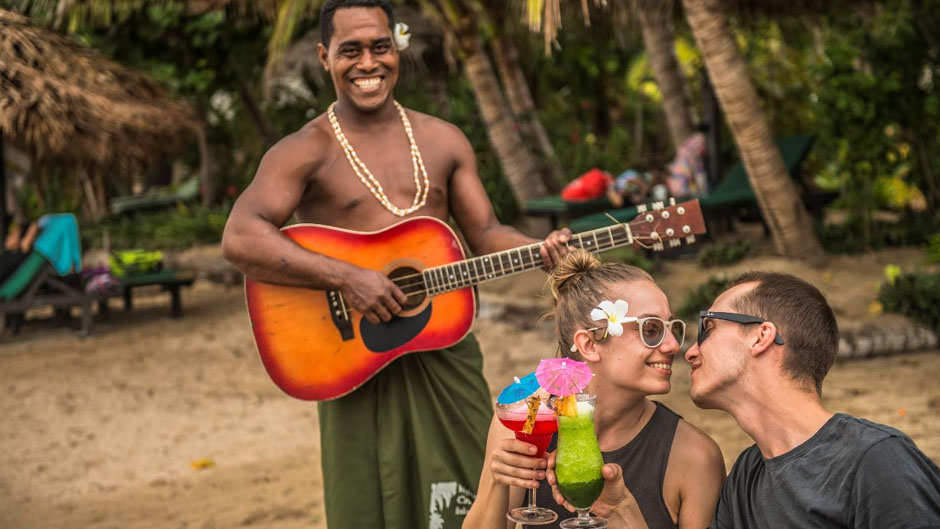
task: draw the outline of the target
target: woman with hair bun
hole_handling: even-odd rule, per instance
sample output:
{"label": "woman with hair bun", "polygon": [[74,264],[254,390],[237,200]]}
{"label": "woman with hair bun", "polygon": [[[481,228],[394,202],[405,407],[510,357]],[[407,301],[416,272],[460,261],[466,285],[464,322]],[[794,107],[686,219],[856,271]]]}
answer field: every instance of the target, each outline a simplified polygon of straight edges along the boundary
{"label": "woman with hair bun", "polygon": [[[590,511],[609,520],[609,527],[702,529],[711,523],[725,473],[721,450],[709,436],[648,396],[669,393],[672,365],[685,335],[685,322],[674,320],[666,296],[646,271],[620,263],[601,263],[595,256],[582,250],[573,250],[555,265],[547,281],[554,299],[551,315],[554,319],[560,354],[588,363],[595,375],[586,392],[597,395],[595,421],[599,445],[604,457],[604,490]],[[557,512],[560,520],[541,527],[551,528],[575,514],[553,486],[554,438],[545,458],[534,458],[535,446],[516,439],[494,416],[489,429],[486,458],[476,499],[465,520],[464,529],[514,527],[504,516],[508,509],[524,504],[527,489],[537,488],[537,504]]]}

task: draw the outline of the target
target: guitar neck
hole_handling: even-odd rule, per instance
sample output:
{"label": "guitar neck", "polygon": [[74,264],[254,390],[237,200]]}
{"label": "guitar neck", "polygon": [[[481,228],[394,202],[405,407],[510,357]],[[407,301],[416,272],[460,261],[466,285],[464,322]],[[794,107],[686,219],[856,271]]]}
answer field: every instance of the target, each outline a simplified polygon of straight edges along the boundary
{"label": "guitar neck", "polygon": [[[543,267],[543,261],[539,251],[544,243],[537,243],[530,245],[426,269],[422,273],[429,295],[435,295]],[[598,252],[632,244],[634,237],[628,224],[621,224],[573,235],[567,246]]]}

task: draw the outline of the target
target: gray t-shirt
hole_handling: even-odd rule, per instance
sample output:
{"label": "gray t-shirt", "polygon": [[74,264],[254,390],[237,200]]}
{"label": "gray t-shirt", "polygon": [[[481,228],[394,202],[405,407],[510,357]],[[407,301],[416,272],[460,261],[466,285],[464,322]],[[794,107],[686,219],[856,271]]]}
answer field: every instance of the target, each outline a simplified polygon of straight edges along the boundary
{"label": "gray t-shirt", "polygon": [[712,529],[770,529],[799,528],[908,529],[940,526],[940,468],[920,451],[909,437],[893,428],[843,414],[836,414],[808,440],[787,453],[771,459],[764,459],[756,445],[744,450],[735,463],[721,494]]}

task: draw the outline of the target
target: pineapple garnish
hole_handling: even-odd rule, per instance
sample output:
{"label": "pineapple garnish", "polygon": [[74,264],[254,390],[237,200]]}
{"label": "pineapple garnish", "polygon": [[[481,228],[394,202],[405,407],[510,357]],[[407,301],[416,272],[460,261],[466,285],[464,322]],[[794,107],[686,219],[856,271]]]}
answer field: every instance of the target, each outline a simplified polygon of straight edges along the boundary
{"label": "pineapple garnish", "polygon": [[527,434],[531,434],[534,428],[537,414],[541,400],[536,396],[530,396],[531,397],[525,398],[528,410],[526,421],[523,426],[522,433]]}
{"label": "pineapple garnish", "polygon": [[569,417],[575,417],[578,415],[577,410],[577,403],[575,395],[567,395],[567,396],[556,398],[554,402],[554,405],[557,415]]}

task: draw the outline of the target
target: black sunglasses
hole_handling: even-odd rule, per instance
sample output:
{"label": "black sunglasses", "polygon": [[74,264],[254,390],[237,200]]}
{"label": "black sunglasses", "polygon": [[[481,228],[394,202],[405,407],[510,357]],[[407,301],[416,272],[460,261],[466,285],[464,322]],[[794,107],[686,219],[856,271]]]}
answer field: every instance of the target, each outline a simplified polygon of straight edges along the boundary
{"label": "black sunglasses", "polygon": [[[742,314],[725,312],[721,312],[701,311],[699,317],[697,342],[700,347],[708,333],[704,326],[704,319],[709,318],[734,322],[742,324],[763,323],[769,321],[762,318],[754,316]],[[774,343],[780,345],[784,345],[785,343],[779,332],[775,332]]]}

